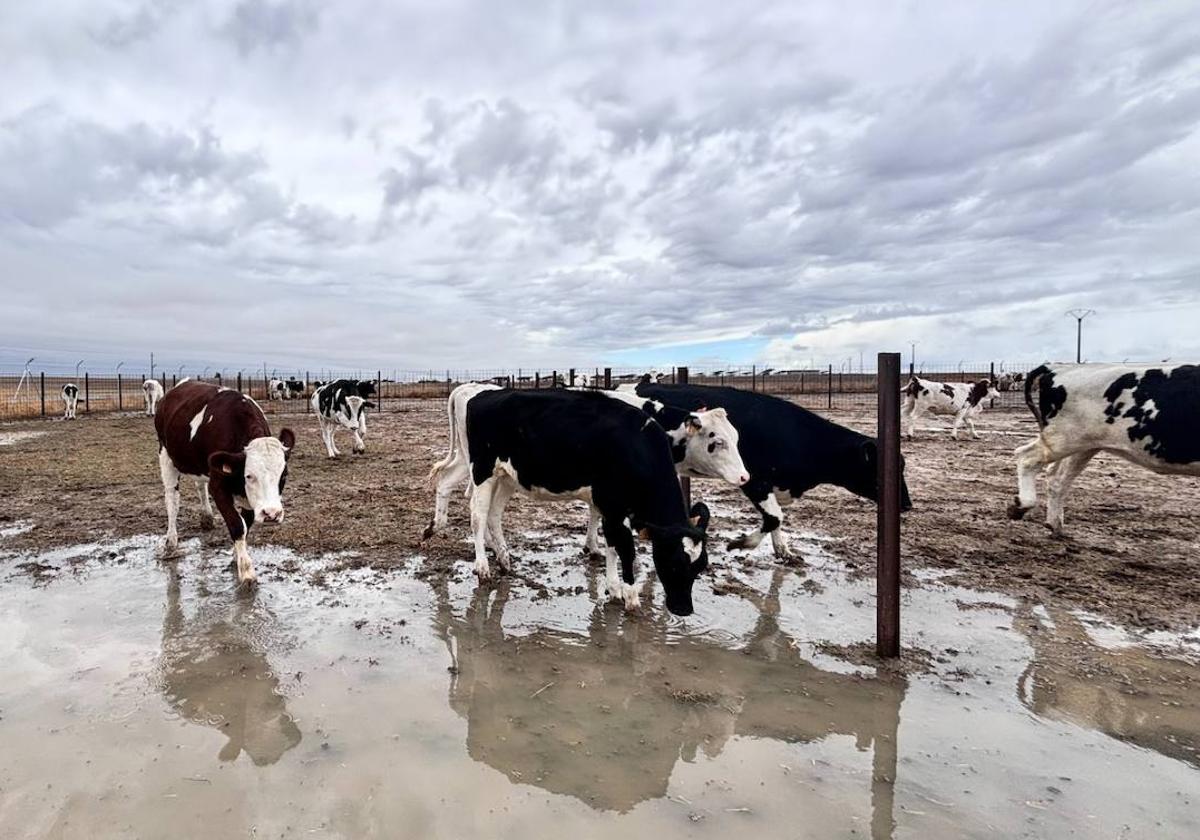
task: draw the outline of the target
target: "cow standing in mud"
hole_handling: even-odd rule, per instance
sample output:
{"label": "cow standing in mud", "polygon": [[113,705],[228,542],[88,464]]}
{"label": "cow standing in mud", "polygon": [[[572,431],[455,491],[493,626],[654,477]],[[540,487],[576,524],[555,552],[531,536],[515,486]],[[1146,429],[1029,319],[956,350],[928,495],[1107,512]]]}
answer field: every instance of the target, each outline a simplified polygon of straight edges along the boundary
{"label": "cow standing in mud", "polygon": [[179,483],[182,475],[194,476],[203,507],[201,524],[206,530],[214,525],[210,497],[225,522],[231,537],[239,584],[253,585],[255,575],[245,541],[252,525],[257,522],[279,524],[284,518],[282,495],[287,476],[287,464],[296,440],[292,430],[285,428],[274,438],[259,404],[235,390],[185,379],[165,395],[154,418],[159,444],[159,461],[169,524],[163,547],[164,559],[178,555],[177,521],[179,506]]}
{"label": "cow standing in mud", "polygon": [[157,380],[151,379],[146,379],[141,386],[144,394],[145,412],[146,416],[154,416],[158,404],[164,395],[164,391],[163,387]]}
{"label": "cow standing in mud", "polygon": [[957,441],[960,428],[965,421],[973,438],[980,439],[974,424],[974,418],[982,412],[986,402],[998,396],[994,383],[986,378],[976,382],[958,383],[942,383],[914,376],[903,390],[904,402],[901,411],[902,422],[906,422],[906,435],[910,440],[915,437],[916,424],[926,413],[955,415],[951,436]]}
{"label": "cow standing in mud", "polygon": [[1051,466],[1047,491],[1047,525],[1057,536],[1063,533],[1065,500],[1073,482],[1096,454],[1106,451],[1161,474],[1200,476],[1200,366],[1069,365],[1042,365],[1029,374],[1025,384],[1025,399],[1039,426],[1039,437],[1015,450],[1018,478],[1018,494],[1008,511],[1010,518],[1020,519],[1036,505],[1036,480],[1043,467]]}
{"label": "cow standing in mud", "polygon": [[61,390],[61,396],[65,406],[64,419],[77,419],[76,412],[79,391],[78,386],[73,383],[68,383],[63,386]]}

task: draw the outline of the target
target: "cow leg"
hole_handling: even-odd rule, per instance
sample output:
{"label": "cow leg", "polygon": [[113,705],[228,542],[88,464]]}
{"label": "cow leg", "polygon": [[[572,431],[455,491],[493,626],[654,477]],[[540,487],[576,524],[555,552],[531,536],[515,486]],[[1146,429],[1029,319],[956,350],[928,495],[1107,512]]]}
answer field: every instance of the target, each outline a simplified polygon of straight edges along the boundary
{"label": "cow leg", "polygon": [[508,572],[511,567],[509,551],[503,532],[503,515],[505,507],[515,491],[513,484],[507,481],[501,481],[494,490],[489,512],[487,525],[496,559],[503,571]]}
{"label": "cow leg", "polygon": [[1017,461],[1018,494],[1007,510],[1010,519],[1020,519],[1037,504],[1036,483],[1037,477],[1047,462],[1045,450],[1040,437],[1017,448],[1014,453]]}
{"label": "cow leg", "polygon": [[914,435],[914,419],[913,415],[915,407],[915,400],[911,397],[907,397],[901,411],[902,424],[906,430],[906,438],[913,439]]}
{"label": "cow leg", "polygon": [[735,538],[726,545],[729,550],[739,549],[753,550],[758,547],[764,537],[778,528],[780,524],[782,512],[770,489],[761,485],[751,487],[747,485],[742,490],[763,518],[763,522],[758,532],[745,534]]}
{"label": "cow leg", "polygon": [[1094,450],[1074,454],[1056,463],[1047,488],[1047,525],[1057,537],[1063,535],[1065,499],[1074,481],[1096,454]]}
{"label": "cow leg", "polygon": [[598,534],[600,519],[600,511],[593,505],[589,504],[589,520],[586,539],[585,540],[585,554],[597,556],[601,554]]}
{"label": "cow leg", "polygon": [[352,448],[352,452],[356,454],[365,453],[365,443],[359,431],[355,430],[353,433],[354,441]]}
{"label": "cow leg", "polygon": [[775,527],[769,531],[771,537],[773,551],[776,558],[785,559],[793,556],[781,526],[782,526],[783,511],[776,495],[772,492],[762,504],[761,509],[764,515],[764,527],[768,522],[768,516],[775,521]]}
{"label": "cow leg", "polygon": [[469,465],[461,453],[456,452],[454,459],[445,465],[437,475],[435,490],[435,500],[432,523],[426,531],[426,538],[447,525],[449,497],[457,485],[469,476]]}
{"label": "cow leg", "polygon": [[[635,611],[639,608],[641,583],[636,581],[635,570],[636,548],[632,532],[626,524],[613,516],[603,515],[604,536],[607,543],[615,552],[621,563],[621,583],[620,592],[627,611]],[[611,581],[608,581],[609,588],[608,595],[612,597]]]}
{"label": "cow leg", "polygon": [[605,586],[601,598],[606,601],[622,600],[621,583],[618,570],[619,559],[615,549],[608,546],[604,552],[606,564]]}
{"label": "cow leg", "polygon": [[976,429],[974,421],[974,412],[972,415],[967,417],[966,422],[967,424],[973,439],[978,440],[980,436]]}
{"label": "cow leg", "polygon": [[480,581],[488,580],[491,576],[489,565],[487,560],[485,543],[492,498],[498,480],[493,477],[486,480],[475,488],[470,500],[471,524],[474,538],[475,556],[475,573]]}
{"label": "cow leg", "polygon": [[952,439],[957,440],[960,428],[967,418],[967,413],[965,409],[956,413],[953,423],[951,433]]}
{"label": "cow leg", "polygon": [[329,429],[329,448],[331,452],[331,457],[336,457],[341,454],[339,449],[337,448],[335,436],[339,426],[335,423],[331,422],[328,427]]}
{"label": "cow leg", "polygon": [[240,585],[251,586],[255,583],[256,577],[246,543],[250,523],[237,508],[232,499],[218,480],[212,479],[209,483],[209,491],[218,511],[226,524],[233,544],[233,554],[237,569],[238,581]]}
{"label": "cow leg", "polygon": [[160,473],[163,485],[168,522],[167,532],[161,551],[161,559],[169,559],[179,555],[178,545],[177,522],[180,501],[179,488],[180,473],[175,467],[165,449],[161,448],[159,453]]}
{"label": "cow leg", "polygon": [[206,531],[214,529],[214,517],[209,494],[207,478],[201,477],[197,477],[195,481],[202,508],[200,523],[201,529]]}

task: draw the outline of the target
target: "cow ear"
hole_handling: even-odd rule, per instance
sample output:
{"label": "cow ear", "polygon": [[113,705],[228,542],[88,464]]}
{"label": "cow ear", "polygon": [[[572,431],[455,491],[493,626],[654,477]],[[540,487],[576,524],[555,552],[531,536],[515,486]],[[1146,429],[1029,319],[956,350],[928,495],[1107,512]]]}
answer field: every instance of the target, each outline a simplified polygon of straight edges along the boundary
{"label": "cow ear", "polygon": [[689,437],[696,434],[703,429],[702,419],[697,414],[693,413],[688,415],[688,419],[686,425],[686,433]]}
{"label": "cow ear", "polygon": [[296,439],[294,432],[288,428],[284,428],[280,430],[278,437],[285,449],[289,454],[294,447]]}
{"label": "cow ear", "polygon": [[725,407],[720,407],[716,408],[707,410],[710,416],[716,417],[724,419],[727,418],[727,413]]}
{"label": "cow ear", "polygon": [[244,470],[246,456],[244,452],[237,452],[219,451],[210,454],[208,461],[210,473],[226,475],[240,475]]}
{"label": "cow ear", "polygon": [[710,518],[710,512],[708,506],[702,502],[697,502],[691,509],[689,516],[692,525],[698,528],[706,533]]}

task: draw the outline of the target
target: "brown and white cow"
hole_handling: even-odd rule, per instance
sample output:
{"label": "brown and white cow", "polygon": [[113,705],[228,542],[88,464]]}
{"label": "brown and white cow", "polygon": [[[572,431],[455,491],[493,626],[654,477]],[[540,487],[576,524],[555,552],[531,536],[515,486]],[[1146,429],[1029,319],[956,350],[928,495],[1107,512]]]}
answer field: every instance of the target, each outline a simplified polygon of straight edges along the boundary
{"label": "brown and white cow", "polygon": [[295,443],[295,434],[286,427],[274,438],[263,412],[255,401],[235,390],[185,379],[163,396],[154,419],[160,448],[159,460],[169,524],[162,552],[164,559],[178,554],[177,525],[180,475],[194,476],[203,507],[201,527],[208,530],[214,524],[210,496],[228,527],[240,584],[252,584],[255,577],[245,540],[254,522],[280,523],[284,517],[282,494],[287,476],[287,462]]}
{"label": "brown and white cow", "polygon": [[905,402],[901,409],[902,421],[906,423],[906,436],[910,439],[914,438],[917,421],[927,413],[955,415],[951,437],[957,440],[960,427],[965,421],[973,438],[978,439],[979,435],[975,429],[974,418],[982,412],[985,402],[997,396],[994,383],[986,377],[978,382],[956,383],[942,383],[913,376],[903,391]]}

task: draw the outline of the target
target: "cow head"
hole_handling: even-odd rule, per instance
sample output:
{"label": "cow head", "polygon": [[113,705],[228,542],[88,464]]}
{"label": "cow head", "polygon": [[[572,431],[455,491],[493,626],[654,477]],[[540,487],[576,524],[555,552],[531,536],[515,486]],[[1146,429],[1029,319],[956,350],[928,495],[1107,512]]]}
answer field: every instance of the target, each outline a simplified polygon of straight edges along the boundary
{"label": "cow head", "polygon": [[235,494],[245,498],[254,514],[254,522],[282,523],[284,513],[282,495],[287,476],[287,463],[295,443],[295,436],[292,430],[285,428],[280,431],[278,438],[267,436],[252,439],[242,452],[217,451],[209,456],[210,475],[230,484]]}
{"label": "cow head", "polygon": [[[846,465],[848,473],[846,482],[842,485],[855,494],[879,503],[878,462],[877,442],[868,439],[859,444]],[[905,461],[901,457],[901,477],[900,498],[902,512],[911,510],[912,504],[905,477]]]}
{"label": "cow head", "polygon": [[367,401],[359,396],[352,395],[346,397],[343,405],[334,412],[334,416],[341,426],[351,431],[358,431],[360,422],[360,414]]}
{"label": "cow head", "polygon": [[702,503],[696,503],[689,514],[690,525],[661,526],[645,523],[638,525],[639,536],[651,541],[653,561],[656,573],[664,588],[665,600],[668,611],[675,615],[688,616],[694,612],[691,593],[694,581],[707,567],[706,535],[709,519],[709,509]]}
{"label": "cow head", "polygon": [[736,486],[743,486],[749,479],[749,473],[738,451],[739,433],[728,419],[724,407],[710,410],[702,410],[690,414],[685,425],[684,458],[681,465],[688,474],[696,477],[721,479]]}

